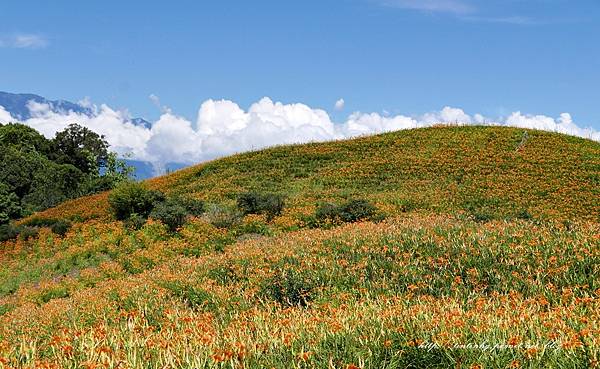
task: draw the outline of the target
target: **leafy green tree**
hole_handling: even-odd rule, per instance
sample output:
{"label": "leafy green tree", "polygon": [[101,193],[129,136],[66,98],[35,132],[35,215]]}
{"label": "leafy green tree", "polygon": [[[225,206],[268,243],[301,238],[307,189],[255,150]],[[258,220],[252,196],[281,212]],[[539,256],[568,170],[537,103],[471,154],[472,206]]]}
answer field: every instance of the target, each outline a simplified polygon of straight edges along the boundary
{"label": "leafy green tree", "polygon": [[52,147],[51,141],[47,139],[34,129],[23,124],[17,123],[11,123],[0,127],[0,145],[5,147],[10,146],[18,148],[20,150],[35,151],[44,155],[48,155],[51,151]]}
{"label": "leafy green tree", "polygon": [[18,218],[21,214],[22,211],[19,199],[14,193],[10,192],[7,186],[1,183],[0,184],[0,224],[7,224],[11,219]]}
{"label": "leafy green tree", "polygon": [[105,167],[108,159],[108,142],[101,136],[87,128],[76,124],[71,124],[64,130],[57,133],[53,141],[55,151],[53,159],[59,163],[72,164],[84,173],[97,173],[99,169]]}
{"label": "leafy green tree", "polygon": [[41,169],[44,164],[45,157],[35,152],[29,152],[25,150],[21,150],[17,147],[13,146],[2,146],[0,148],[0,182],[7,186],[8,190],[13,193],[19,198],[21,198],[30,192],[34,185],[33,178],[37,172]]}
{"label": "leafy green tree", "polygon": [[0,224],[12,219],[51,207],[69,199],[114,188],[118,184],[129,180],[133,172],[133,168],[126,165],[125,161],[117,158],[116,154],[108,151],[108,144],[103,137],[86,128],[73,124],[63,131],[58,133],[54,140],[48,140],[32,128],[22,124],[11,124],[0,126]]}
{"label": "leafy green tree", "polygon": [[80,187],[85,175],[78,169],[70,164],[58,164],[46,160],[41,168],[34,175],[32,179],[33,185],[30,192],[22,197],[22,204],[27,213],[41,210],[55,206],[67,200],[85,194],[80,191]]}

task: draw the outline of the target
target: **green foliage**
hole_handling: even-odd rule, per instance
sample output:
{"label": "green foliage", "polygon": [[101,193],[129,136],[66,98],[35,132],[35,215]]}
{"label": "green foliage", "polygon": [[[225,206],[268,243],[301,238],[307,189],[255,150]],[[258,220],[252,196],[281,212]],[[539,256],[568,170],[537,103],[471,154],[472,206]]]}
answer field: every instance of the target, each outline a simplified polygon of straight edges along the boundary
{"label": "green foliage", "polygon": [[218,228],[229,228],[240,223],[242,215],[237,209],[230,208],[223,206],[215,204],[211,204],[208,208],[205,215],[206,219],[213,225]]}
{"label": "green foliage", "polygon": [[52,142],[53,144],[55,161],[62,163],[71,164],[80,170],[85,173],[97,173],[99,168],[104,167],[108,159],[108,142],[101,136],[85,127],[75,124],[70,124],[65,130],[58,132]]}
{"label": "green foliage", "polygon": [[[73,124],[63,131],[58,133],[54,140],[48,140],[32,128],[19,124],[9,124],[0,127],[0,191],[0,223],[52,207],[66,200],[80,196],[110,189],[132,175],[132,169],[121,160],[117,159],[115,154],[107,152],[107,145],[103,138],[86,128]],[[102,174],[98,171],[103,168]]]}
{"label": "green foliage", "polygon": [[50,228],[53,233],[63,237],[71,227],[71,223],[69,221],[65,220],[49,218],[36,218],[31,219],[24,223],[19,225],[12,224],[6,224],[0,225],[0,242],[19,238],[26,239],[34,237],[38,234],[39,228],[45,227]]}
{"label": "green foliage", "polygon": [[212,295],[204,290],[191,286],[191,285],[182,283],[178,281],[168,281],[162,283],[162,287],[166,289],[174,296],[184,301],[189,307],[194,309],[205,308],[212,308],[215,306]]}
{"label": "green foliage", "polygon": [[147,189],[144,184],[138,182],[128,181],[120,184],[113,190],[109,196],[109,203],[112,211],[116,219],[121,220],[127,220],[132,214],[136,214],[145,218],[147,218],[157,203],[164,200],[164,195],[160,192]]}
{"label": "green foliage", "polygon": [[138,230],[142,228],[146,223],[147,219],[144,217],[136,213],[132,213],[124,222],[124,226],[129,229],[136,230]]}
{"label": "green foliage", "polygon": [[13,193],[9,192],[7,186],[1,183],[0,184],[0,224],[4,224],[8,223],[10,219],[14,219],[21,216],[22,210],[18,197]]}
{"label": "green foliage", "polygon": [[349,223],[368,220],[372,221],[380,218],[377,213],[377,208],[367,200],[361,199],[352,199],[340,205],[332,204],[328,203],[322,204],[318,207],[315,213],[314,218],[316,225],[330,224]]}
{"label": "green foliage", "polygon": [[71,198],[77,197],[80,193],[79,188],[80,184],[84,179],[84,174],[72,165],[68,164],[57,164],[51,161],[43,160],[44,165],[37,171],[33,175],[32,182],[32,186],[29,192],[21,198],[22,205],[27,213],[38,211],[54,206]]}
{"label": "green foliage", "polygon": [[200,200],[189,197],[179,196],[169,197],[168,201],[172,204],[176,204],[184,208],[187,214],[193,216],[200,216],[204,214],[206,206],[204,202]]}
{"label": "green foliage", "polygon": [[67,288],[59,285],[60,286],[53,287],[46,290],[41,293],[37,301],[40,305],[48,302],[54,299],[69,297],[69,292]]}
{"label": "green foliage", "polygon": [[314,290],[316,286],[308,274],[300,272],[288,267],[278,269],[273,277],[265,282],[262,287],[262,293],[284,306],[297,306],[306,307],[313,298]]}
{"label": "green foliage", "polygon": [[184,225],[188,214],[187,209],[183,206],[179,202],[175,200],[167,199],[166,201],[160,202],[156,204],[150,215],[151,219],[155,219],[160,221],[168,227],[171,232],[173,232]]}
{"label": "green foliage", "polygon": [[11,223],[12,224],[1,224],[0,227],[0,242],[15,239],[18,237],[19,233],[19,228],[15,226],[15,225]]}
{"label": "green foliage", "polygon": [[23,124],[17,123],[12,123],[0,127],[0,146],[6,147],[10,146],[18,148],[19,150],[34,151],[43,155],[48,155],[51,151],[51,142],[48,140],[34,129]]}
{"label": "green foliage", "polygon": [[284,207],[284,200],[282,196],[275,194],[265,193],[265,194],[254,192],[248,192],[239,195],[237,199],[237,205],[244,215],[251,214],[265,214],[270,219],[278,215],[280,215]]}
{"label": "green foliage", "polygon": [[50,228],[52,232],[63,237],[66,233],[71,228],[71,224],[69,221],[62,219],[44,218],[35,217],[22,224],[25,226],[40,228],[41,227],[46,227]]}
{"label": "green foliage", "polygon": [[71,223],[69,221],[63,220],[58,220],[58,221],[51,225],[50,228],[53,233],[59,235],[59,236],[63,236],[68,232],[71,227]]}
{"label": "green foliage", "polygon": [[38,227],[34,227],[25,225],[15,225],[13,223],[0,225],[0,242],[17,239],[18,238],[25,240],[34,237],[38,234]]}
{"label": "green foliage", "polygon": [[36,237],[39,231],[39,227],[23,226],[19,226],[18,228],[19,234],[19,238],[22,240],[28,240],[28,239]]}

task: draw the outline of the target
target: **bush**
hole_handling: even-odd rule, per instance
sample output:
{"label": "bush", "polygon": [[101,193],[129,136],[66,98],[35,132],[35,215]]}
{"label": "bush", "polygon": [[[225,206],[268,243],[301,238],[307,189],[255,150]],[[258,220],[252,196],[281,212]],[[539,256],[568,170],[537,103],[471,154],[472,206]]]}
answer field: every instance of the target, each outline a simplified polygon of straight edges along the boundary
{"label": "bush", "polygon": [[360,199],[353,199],[343,204],[338,205],[327,203],[319,205],[315,213],[315,219],[318,224],[335,224],[347,222],[355,222],[367,220],[377,220],[377,209],[373,204],[366,200]]}
{"label": "bush", "polygon": [[126,220],[133,214],[137,214],[142,217],[147,218],[157,203],[164,200],[164,195],[160,192],[147,189],[143,184],[136,182],[124,182],[114,189],[109,196],[109,203],[116,219],[121,220]]}
{"label": "bush", "polygon": [[124,222],[124,226],[129,229],[138,230],[142,228],[146,223],[147,219],[143,217],[138,214],[134,213],[126,220]]}
{"label": "bush", "polygon": [[187,210],[177,201],[168,200],[163,202],[158,203],[151,212],[150,217],[160,221],[168,227],[171,232],[173,232],[184,225],[188,214]]}
{"label": "bush", "polygon": [[71,222],[66,220],[51,218],[44,218],[34,217],[23,223],[22,227],[24,226],[37,229],[42,227],[46,227],[50,228],[52,232],[63,237],[71,227]]}
{"label": "bush", "polygon": [[269,220],[278,215],[280,215],[284,207],[284,200],[282,196],[275,194],[262,194],[254,192],[248,192],[239,195],[237,201],[237,205],[244,215],[251,214],[266,214]]}
{"label": "bush", "polygon": [[345,222],[355,222],[365,220],[371,220],[375,216],[377,209],[373,204],[366,200],[360,199],[355,200],[351,200],[344,204],[340,208],[340,215],[341,219]]}
{"label": "bush", "polygon": [[71,223],[69,221],[63,220],[57,220],[50,228],[53,233],[58,235],[60,236],[64,236],[68,231],[71,227]]}
{"label": "bush", "polygon": [[19,234],[19,238],[22,240],[26,240],[37,236],[39,230],[40,229],[36,227],[24,226],[19,226],[18,229]]}
{"label": "bush", "polygon": [[229,228],[240,223],[241,215],[236,209],[232,209],[214,204],[207,208],[205,216],[208,222],[218,228]]}
{"label": "bush", "polygon": [[205,210],[205,203],[202,201],[197,199],[186,197],[175,197],[168,200],[179,205],[185,208],[187,214],[193,216],[200,216],[204,214]]}
{"label": "bush", "polygon": [[19,233],[19,228],[17,227],[13,224],[1,224],[0,227],[0,242],[2,242],[10,240],[15,239],[18,237]]}
{"label": "bush", "polygon": [[313,297],[313,293],[315,285],[308,276],[290,268],[278,270],[273,277],[266,282],[262,288],[262,293],[284,306],[297,306],[306,307]]}

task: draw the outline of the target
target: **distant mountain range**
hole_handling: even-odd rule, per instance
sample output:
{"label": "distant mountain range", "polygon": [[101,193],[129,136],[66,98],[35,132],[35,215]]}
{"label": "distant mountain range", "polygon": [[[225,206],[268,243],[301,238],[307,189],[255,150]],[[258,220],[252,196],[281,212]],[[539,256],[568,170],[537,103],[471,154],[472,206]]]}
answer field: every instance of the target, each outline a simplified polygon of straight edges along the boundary
{"label": "distant mountain range", "polygon": [[[36,94],[22,93],[18,94],[0,91],[0,106],[1,106],[14,117],[22,121],[31,118],[31,113],[28,107],[28,103],[31,101],[42,104],[47,104],[53,112],[66,114],[72,112],[89,116],[93,115],[92,109],[66,100],[50,100]],[[136,125],[140,125],[150,129],[151,123],[142,118],[134,118],[130,121]]]}
{"label": "distant mountain range", "polygon": [[[93,110],[76,103],[65,100],[50,100],[36,94],[24,93],[12,93],[0,91],[0,105],[15,118],[19,121],[24,121],[32,117],[27,104],[31,101],[48,105],[53,112],[65,114],[72,112],[89,116],[93,116]],[[152,177],[157,174],[150,163],[137,160],[126,160],[128,164],[136,168],[136,177],[139,179],[144,179]],[[147,128],[151,128],[151,123],[142,118],[134,118],[130,121],[136,125],[143,126]],[[183,167],[186,165],[174,163],[170,163],[166,166],[170,170],[175,170]]]}

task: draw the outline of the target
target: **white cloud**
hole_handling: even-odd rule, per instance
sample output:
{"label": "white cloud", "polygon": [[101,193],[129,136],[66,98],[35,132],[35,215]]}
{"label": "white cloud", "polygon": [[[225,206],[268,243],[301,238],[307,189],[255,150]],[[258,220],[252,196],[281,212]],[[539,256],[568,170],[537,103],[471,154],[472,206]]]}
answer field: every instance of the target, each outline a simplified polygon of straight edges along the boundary
{"label": "white cloud", "polygon": [[[134,125],[127,111],[116,111],[106,105],[95,106],[88,101],[84,102],[94,113],[90,116],[74,113],[53,113],[48,105],[30,102],[29,107],[32,117],[24,123],[38,130],[47,137],[51,137],[71,123],[79,123],[105,136],[114,151],[122,155],[129,153],[133,159],[151,162],[159,170],[167,163],[174,162],[190,164],[230,154],[282,144],[332,140],[377,133],[430,126],[441,123],[501,125],[559,132],[600,141],[600,133],[590,128],[582,128],[574,123],[571,116],[565,112],[557,118],[540,115],[527,115],[517,111],[502,119],[490,119],[478,114],[472,116],[457,108],[445,107],[439,111],[417,116],[397,115],[393,116],[358,112],[353,113],[342,123],[334,123],[325,110],[312,108],[304,104],[284,104],[265,97],[245,110],[235,103],[227,100],[208,100],[201,103],[195,123],[166,109],[157,121],[150,127]],[[17,120],[11,117],[4,108],[0,107],[0,122],[4,123]]]}
{"label": "white cloud", "polygon": [[466,2],[461,0],[388,0],[383,2],[386,5],[400,8],[431,12],[451,13],[458,14],[467,14],[473,12],[474,10],[472,6]]}
{"label": "white cloud", "polygon": [[162,106],[161,103],[160,99],[157,95],[153,94],[151,94],[150,93],[149,98],[156,107],[163,113],[169,112],[169,108],[165,106]]}
{"label": "white cloud", "polygon": [[0,123],[7,123],[11,122],[16,121],[5,109],[3,106],[0,106]]}
{"label": "white cloud", "polygon": [[0,47],[16,48],[27,49],[34,49],[43,48],[47,46],[48,42],[44,36],[33,34],[18,34],[16,35],[0,37]]}
{"label": "white cloud", "polygon": [[519,25],[534,25],[542,23],[529,17],[521,16],[494,17],[481,17],[477,16],[475,17],[470,16],[466,17],[461,18],[467,21],[487,23],[499,23]]}
{"label": "white cloud", "polygon": [[344,109],[345,105],[345,100],[342,98],[341,98],[335,102],[334,106],[335,110],[336,110],[340,111]]}

